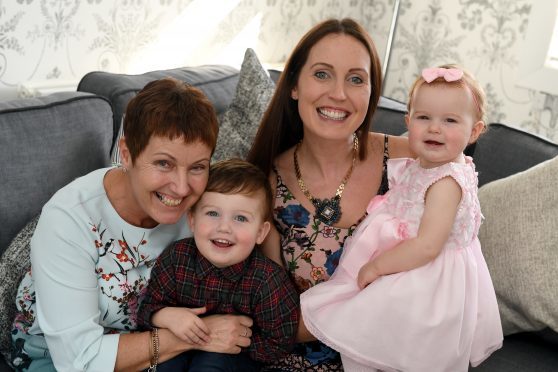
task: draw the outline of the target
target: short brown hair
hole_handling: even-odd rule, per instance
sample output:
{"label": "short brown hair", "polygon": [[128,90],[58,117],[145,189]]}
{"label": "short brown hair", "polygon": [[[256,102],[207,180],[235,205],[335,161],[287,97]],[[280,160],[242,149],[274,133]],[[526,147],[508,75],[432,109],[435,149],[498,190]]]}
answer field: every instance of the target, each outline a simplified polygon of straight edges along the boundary
{"label": "short brown hair", "polygon": [[224,194],[240,194],[252,196],[260,193],[264,196],[263,215],[264,220],[269,220],[271,217],[271,212],[273,197],[270,184],[268,178],[260,169],[248,162],[237,158],[227,160],[219,161],[210,166],[208,182],[206,187],[205,192],[214,192]]}
{"label": "short brown hair", "polygon": [[271,171],[275,158],[280,154],[301,141],[303,134],[303,123],[298,111],[297,102],[291,98],[291,91],[297,84],[302,68],[306,63],[311,49],[326,36],[334,34],[351,36],[362,44],[366,49],[370,58],[370,75],[371,93],[367,112],[363,122],[356,131],[360,143],[359,150],[359,158],[364,159],[367,155],[369,130],[381,93],[382,76],[381,65],[374,43],[365,29],[353,19],[345,18],[343,19],[330,19],[317,24],[304,35],[292,52],[279,79],[273,96],[266,112],[263,117],[255,139],[247,157],[248,161],[254,163],[268,175]]}
{"label": "short brown hair", "polygon": [[192,143],[200,141],[209,146],[213,150],[216,144],[218,132],[218,123],[214,108],[212,104],[202,91],[186,83],[173,78],[164,78],[149,83],[130,101],[127,107],[123,125],[125,141],[130,153],[132,162],[141,154],[153,136],[165,137],[171,139],[183,137],[186,143]]}

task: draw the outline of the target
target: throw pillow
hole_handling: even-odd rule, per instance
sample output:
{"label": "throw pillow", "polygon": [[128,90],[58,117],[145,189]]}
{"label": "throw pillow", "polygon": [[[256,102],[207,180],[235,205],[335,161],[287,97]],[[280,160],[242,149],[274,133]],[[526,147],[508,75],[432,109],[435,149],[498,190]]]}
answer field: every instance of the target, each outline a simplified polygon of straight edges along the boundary
{"label": "throw pillow", "polygon": [[244,60],[241,67],[238,85],[232,103],[222,116],[216,149],[212,158],[213,162],[234,157],[245,158],[253,142],[261,119],[271,99],[275,87],[274,83],[260,63],[254,51],[248,47],[245,53]]}
{"label": "throw pillow", "polygon": [[124,116],[126,115],[123,115],[121,121],[120,126],[117,137],[115,142],[110,156],[112,165],[119,165],[120,163],[120,153],[119,142],[123,135],[123,130]]}
{"label": "throw pillow", "polygon": [[479,198],[485,219],[480,229],[479,236],[486,261],[491,274],[497,297],[503,329],[505,335],[519,332],[540,330],[547,327],[558,331],[558,254],[558,194],[556,190],[558,183],[558,156],[514,175],[486,184],[479,189]]}
{"label": "throw pillow", "polygon": [[15,302],[16,292],[22,277],[30,265],[30,241],[35,229],[39,216],[37,216],[30,221],[16,236],[5,251],[0,259],[0,277],[2,280],[0,283],[0,351],[6,360],[10,359],[11,340],[10,336],[16,309]]}

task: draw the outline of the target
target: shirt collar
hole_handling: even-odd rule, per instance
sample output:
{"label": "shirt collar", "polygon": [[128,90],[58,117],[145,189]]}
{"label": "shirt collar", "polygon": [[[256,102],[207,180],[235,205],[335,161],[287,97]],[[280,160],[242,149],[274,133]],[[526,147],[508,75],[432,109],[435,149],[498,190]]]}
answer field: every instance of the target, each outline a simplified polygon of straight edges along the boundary
{"label": "shirt collar", "polygon": [[202,255],[197,251],[196,268],[196,273],[200,278],[204,278],[212,273],[217,276],[225,278],[231,281],[238,281],[242,277],[249,266],[251,261],[254,254],[253,250],[248,258],[241,262],[224,268],[217,268],[208,260]]}

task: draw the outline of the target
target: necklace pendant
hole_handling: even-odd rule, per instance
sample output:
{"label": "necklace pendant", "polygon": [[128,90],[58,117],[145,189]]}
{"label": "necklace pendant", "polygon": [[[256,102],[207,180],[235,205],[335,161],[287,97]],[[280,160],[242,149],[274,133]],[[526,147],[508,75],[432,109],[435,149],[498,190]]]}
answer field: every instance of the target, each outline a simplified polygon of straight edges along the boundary
{"label": "necklace pendant", "polygon": [[338,222],[341,216],[340,200],[340,196],[335,196],[330,199],[322,199],[312,198],[312,203],[315,207],[316,211],[315,215],[319,220],[328,225],[332,225],[337,222]]}

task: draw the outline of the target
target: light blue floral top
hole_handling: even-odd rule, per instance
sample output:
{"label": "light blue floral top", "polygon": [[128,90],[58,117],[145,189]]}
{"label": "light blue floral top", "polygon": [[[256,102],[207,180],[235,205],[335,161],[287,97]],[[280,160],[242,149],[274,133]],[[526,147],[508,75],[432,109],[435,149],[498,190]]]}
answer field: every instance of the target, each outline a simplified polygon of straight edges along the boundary
{"label": "light blue floral top", "polygon": [[129,224],[120,217],[110,203],[103,186],[103,179],[110,167],[93,172],[74,181],[56,193],[43,208],[41,216],[31,242],[31,269],[22,280],[16,298],[17,313],[12,338],[16,351],[11,361],[20,368],[32,366],[34,359],[51,358],[57,370],[83,370],[108,371],[114,369],[120,333],[135,330],[138,304],[146,287],[154,262],[164,248],[174,241],[191,235],[184,216],[176,225],[160,225],[151,229],[140,228]]}

